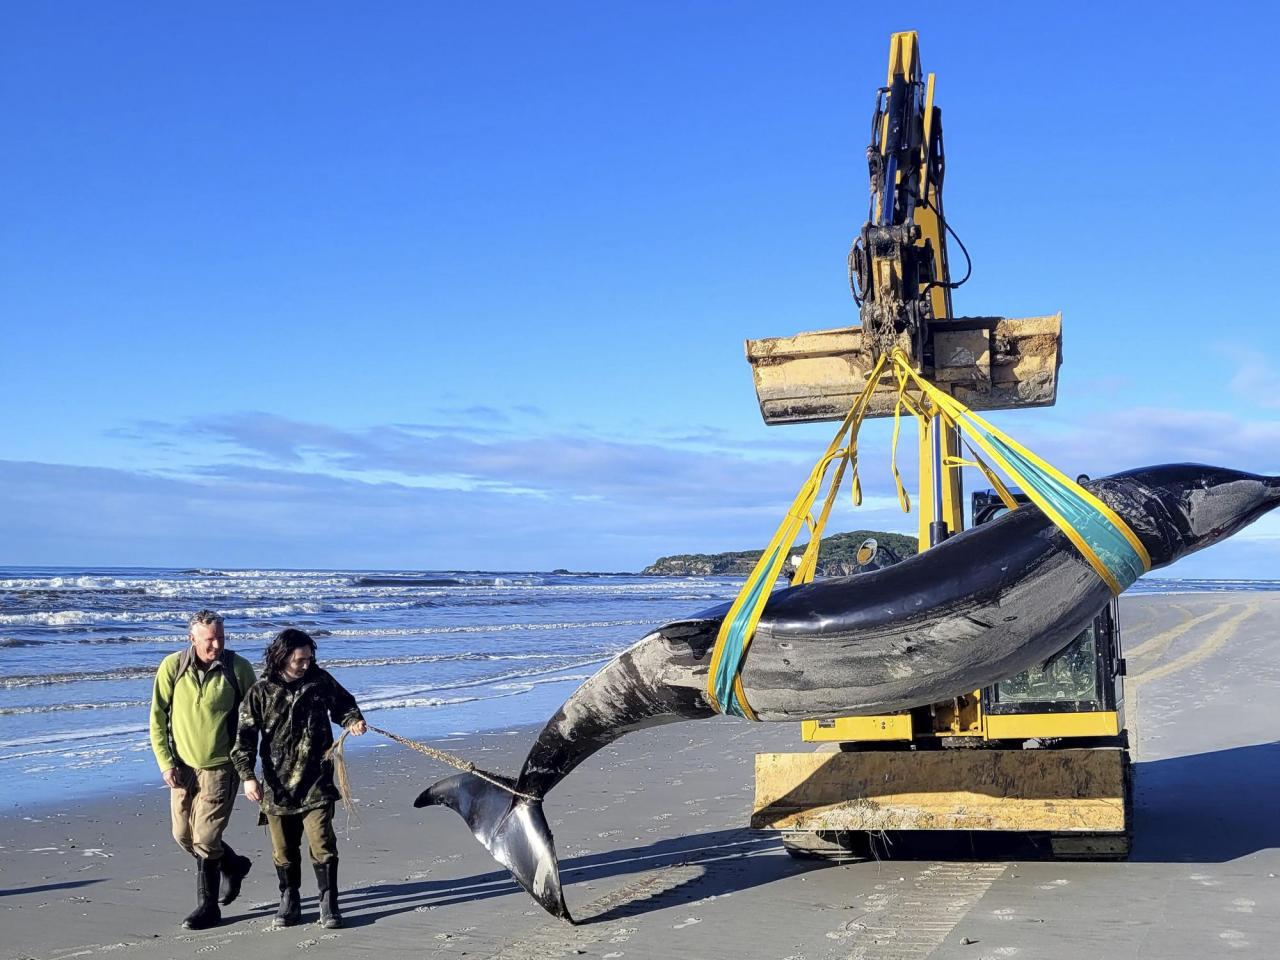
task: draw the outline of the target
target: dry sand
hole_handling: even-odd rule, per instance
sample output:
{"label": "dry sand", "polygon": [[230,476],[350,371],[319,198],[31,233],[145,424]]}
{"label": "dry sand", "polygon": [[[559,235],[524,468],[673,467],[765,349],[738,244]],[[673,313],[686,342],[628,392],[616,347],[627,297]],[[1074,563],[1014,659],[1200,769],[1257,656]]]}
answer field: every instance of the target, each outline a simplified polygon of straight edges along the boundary
{"label": "dry sand", "polygon": [[[227,838],[256,861],[242,894],[217,929],[189,934],[177,926],[194,901],[191,865],[169,839],[164,788],[37,812],[0,814],[0,958],[186,958],[213,955],[259,960],[297,955],[402,957],[800,958],[1179,958],[1280,956],[1280,749],[1273,724],[1280,688],[1280,594],[1234,593],[1125,598],[1122,607],[1138,765],[1135,851],[1129,863],[1062,863],[1031,859],[1016,843],[989,851],[960,838],[952,851],[896,849],[897,859],[840,867],[793,861],[773,836],[746,830],[756,750],[802,749],[797,725],[754,725],[728,720],[680,724],[627,737],[577,770],[546,802],[577,927],[551,919],[493,863],[452,812],[411,808],[416,792],[448,771],[394,745],[353,756],[350,771],[364,814],[340,843],[347,928],[328,932],[312,924],[275,932],[267,929],[278,894],[265,840],[244,800],[237,807]],[[491,769],[515,771],[535,730],[438,742]],[[315,917],[313,878],[304,872],[304,916]]]}

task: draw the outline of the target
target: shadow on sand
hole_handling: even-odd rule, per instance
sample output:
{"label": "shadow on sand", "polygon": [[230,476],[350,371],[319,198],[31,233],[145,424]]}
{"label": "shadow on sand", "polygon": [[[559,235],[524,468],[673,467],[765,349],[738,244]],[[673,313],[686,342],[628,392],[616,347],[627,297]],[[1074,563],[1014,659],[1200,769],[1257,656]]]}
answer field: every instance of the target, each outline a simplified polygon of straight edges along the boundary
{"label": "shadow on sand", "polygon": [[[1280,821],[1273,816],[1275,797],[1280,794],[1280,741],[1135,764],[1136,802],[1133,862],[1224,862],[1280,846]],[[736,828],[661,840],[652,844],[563,860],[560,874],[579,923],[605,922],[642,914],[681,902],[731,893],[828,866],[820,861],[795,860],[783,854],[778,835]],[[515,894],[525,896],[504,869],[467,877],[366,886],[343,894],[347,926],[363,926],[390,915]],[[979,832],[915,831],[877,836],[875,848],[879,858],[900,861],[1049,859],[1045,841],[1028,835]],[[605,903],[600,913],[586,915],[584,886],[611,877],[650,876],[653,870],[682,867],[667,880],[634,884],[634,895],[620,903]]]}
{"label": "shadow on sand", "polygon": [[1280,821],[1275,817],[1276,799],[1280,792],[1280,741],[1135,764],[1136,805],[1134,847],[1130,860],[1142,862],[1226,862],[1280,846]]}
{"label": "shadow on sand", "polygon": [[[583,886],[612,877],[649,876],[655,871],[676,866],[687,868],[682,877],[648,886],[637,886],[635,897],[595,915],[574,916],[581,923],[601,922],[643,913],[675,901],[687,901],[737,891],[816,868],[818,864],[795,861],[781,854],[781,844],[776,835],[758,833],[742,827],[661,840],[652,844],[562,860],[561,875],[572,910],[582,911]],[[384,917],[413,910],[424,910],[514,894],[527,897],[503,869],[464,878],[416,881],[362,887],[343,894],[342,901],[346,926],[355,927],[370,924]],[[586,896],[600,896],[597,891],[589,891]]]}
{"label": "shadow on sand", "polygon": [[62,890],[73,889],[104,882],[107,878],[98,878],[11,888],[0,888],[0,897],[19,894],[28,894],[48,892],[56,890]]}

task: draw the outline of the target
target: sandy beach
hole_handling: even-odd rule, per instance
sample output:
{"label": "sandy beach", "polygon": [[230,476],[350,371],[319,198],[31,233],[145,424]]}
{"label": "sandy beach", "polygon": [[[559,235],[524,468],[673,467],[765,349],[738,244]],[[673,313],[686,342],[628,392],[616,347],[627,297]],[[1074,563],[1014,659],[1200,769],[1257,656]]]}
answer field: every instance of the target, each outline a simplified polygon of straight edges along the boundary
{"label": "sandy beach", "polygon": [[[258,960],[295,954],[338,956],[663,958],[667,957],[888,958],[1272,957],[1280,934],[1280,743],[1272,724],[1280,682],[1280,593],[1237,593],[1137,596],[1121,601],[1137,788],[1135,849],[1127,863],[1052,862],[1015,843],[994,846],[965,836],[939,849],[900,842],[889,860],[836,867],[791,859],[774,835],[747,830],[755,752],[804,748],[795,724],[755,725],[729,720],[679,724],[625,738],[575,771],[546,801],[575,927],[550,918],[493,863],[452,812],[410,806],[419,789],[450,771],[391,743],[355,752],[349,768],[362,815],[340,838],[345,929],[327,932],[312,924],[280,931],[267,930],[277,897],[266,841],[247,802],[239,801],[227,839],[256,860],[243,892],[217,929],[191,934],[178,927],[194,900],[191,865],[169,838],[164,787],[38,810],[4,804],[0,832],[0,958],[186,958],[213,954]],[[500,734],[432,741],[497,771],[515,772],[537,729],[526,727]],[[316,917],[310,872],[303,887],[305,918]]]}

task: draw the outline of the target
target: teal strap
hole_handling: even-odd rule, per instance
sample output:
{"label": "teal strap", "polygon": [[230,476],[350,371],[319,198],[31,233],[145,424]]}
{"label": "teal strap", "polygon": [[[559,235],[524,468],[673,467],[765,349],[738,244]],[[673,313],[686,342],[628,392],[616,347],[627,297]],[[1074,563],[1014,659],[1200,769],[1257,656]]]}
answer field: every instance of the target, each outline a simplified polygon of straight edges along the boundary
{"label": "teal strap", "polygon": [[1033,489],[1052,506],[1092,549],[1123,590],[1145,573],[1143,561],[1123,533],[1092,504],[1078,495],[1074,489],[1046,473],[1000,438],[985,432],[984,437],[999,450],[1022,484]]}
{"label": "teal strap", "polygon": [[[745,651],[746,630],[762,591],[766,589],[766,577],[761,575],[750,587],[746,602],[741,605],[737,616],[731,624],[724,642],[723,652],[714,677],[715,694],[724,714],[746,717],[738,701],[734,687]],[[770,570],[779,548],[775,548],[768,561],[759,568],[764,571]]]}

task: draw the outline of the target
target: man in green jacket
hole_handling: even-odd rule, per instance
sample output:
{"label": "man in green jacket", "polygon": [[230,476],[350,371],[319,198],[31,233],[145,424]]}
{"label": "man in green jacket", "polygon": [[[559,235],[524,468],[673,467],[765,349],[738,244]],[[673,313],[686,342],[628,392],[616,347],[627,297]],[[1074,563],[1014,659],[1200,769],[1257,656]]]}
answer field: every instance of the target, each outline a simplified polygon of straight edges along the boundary
{"label": "man in green jacket", "polygon": [[177,843],[196,859],[197,908],[182,921],[185,929],[204,929],[221,921],[219,901],[225,905],[236,899],[252,861],[237,854],[222,840],[240,783],[230,760],[239,705],[256,678],[250,662],[226,648],[223,617],[210,610],[200,610],[189,619],[189,646],[163,659],[155,677],[150,718],[151,745],[164,780],[171,790],[172,833]]}

